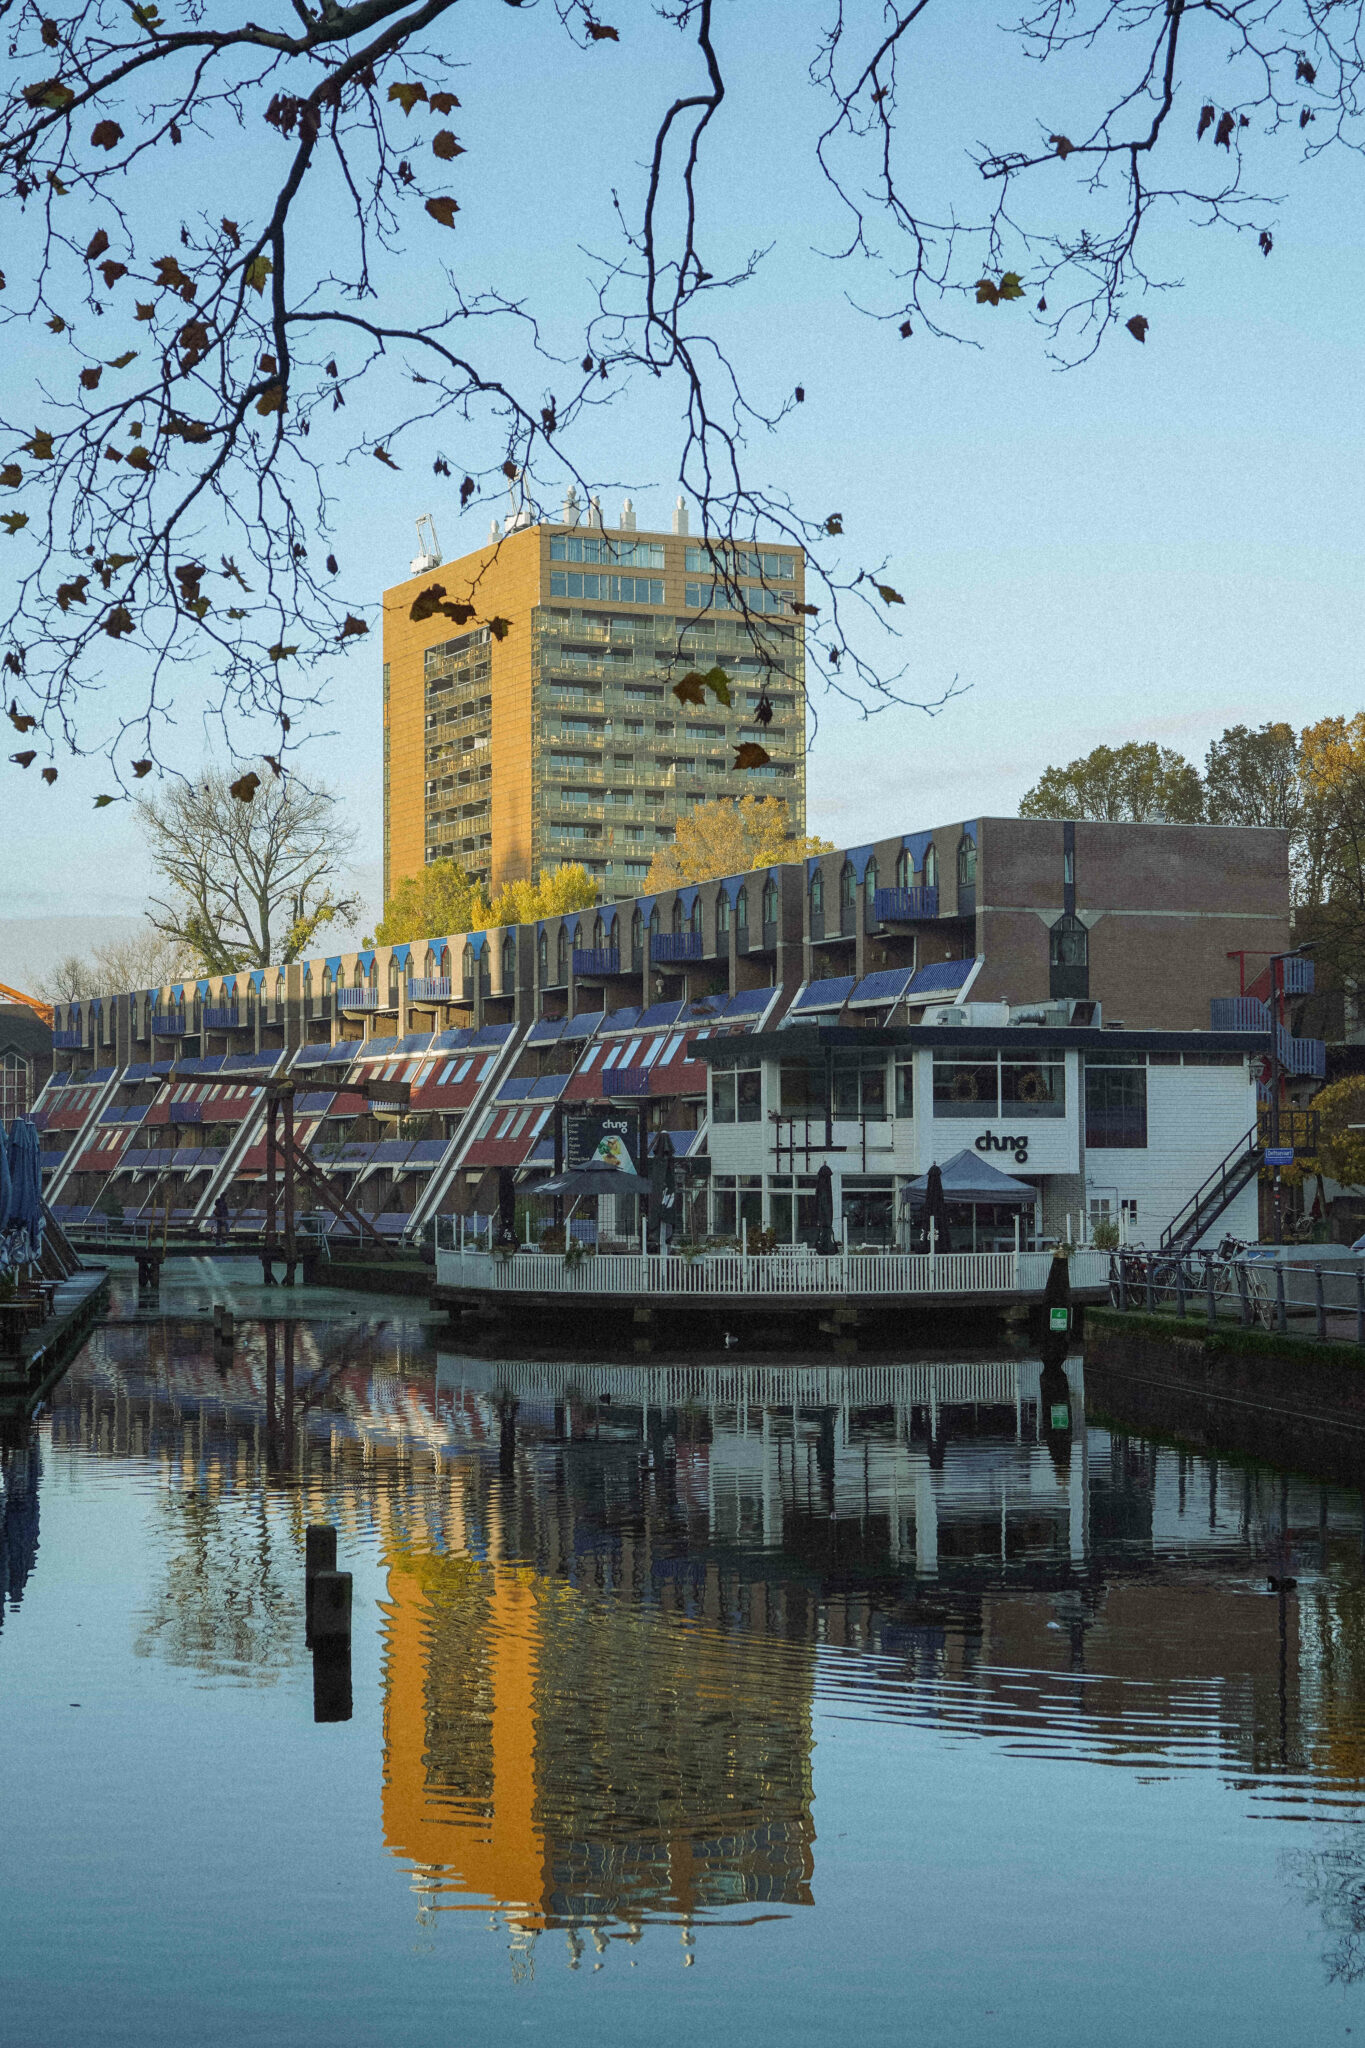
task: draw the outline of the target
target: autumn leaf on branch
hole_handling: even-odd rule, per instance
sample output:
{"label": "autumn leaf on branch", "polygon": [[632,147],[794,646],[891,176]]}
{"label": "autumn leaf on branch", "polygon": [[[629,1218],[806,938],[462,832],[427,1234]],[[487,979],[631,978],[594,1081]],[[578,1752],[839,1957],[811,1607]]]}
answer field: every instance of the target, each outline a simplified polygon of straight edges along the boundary
{"label": "autumn leaf on branch", "polygon": [[451,196],[441,196],[425,200],[425,212],[440,224],[448,228],[453,228],[455,217],[459,210],[457,203]]}
{"label": "autumn leaf on branch", "polygon": [[93,807],[98,810],[107,807],[118,800],[109,794],[100,794],[95,797]]}
{"label": "autumn leaf on branch", "polygon": [[1206,131],[1213,123],[1216,117],[1216,107],[1210,103],[1205,103],[1201,109],[1196,132],[1196,139],[1201,140]]}
{"label": "autumn leaf on branch", "polygon": [[91,145],[111,152],[123,138],[123,129],[112,119],[104,119],[97,123],[91,134]]}
{"label": "autumn leaf on branch", "polygon": [[249,771],[229,785],[230,794],[241,803],[251,802],[260,786],[260,777],[253,771]]}
{"label": "autumn leaf on branch", "polygon": [[391,102],[398,102],[406,114],[410,115],[415,105],[428,99],[427,88],[419,82],[395,82],[388,87],[387,99]]}
{"label": "autumn leaf on branch", "polygon": [[8,713],[9,720],[18,732],[22,733],[36,729],[37,720],[32,716],[18,712],[17,700],[12,698],[9,706]]}
{"label": "autumn leaf on branch", "polygon": [[1075,146],[1066,135],[1054,134],[1049,136],[1048,141],[1058,157],[1065,160],[1068,155],[1074,151]]}
{"label": "autumn leaf on branch", "polygon": [[273,664],[297,655],[299,650],[297,645],[291,644],[278,643],[267,649],[267,657]]}
{"label": "autumn leaf on branch", "polygon": [[26,769],[36,757],[36,750],[28,750],[14,754],[9,757],[12,762]]}
{"label": "autumn leaf on branch", "polygon": [[363,620],[351,614],[347,614],[338,639],[339,643],[349,638],[367,634],[369,630],[368,624]]}
{"label": "autumn leaf on branch", "polygon": [[706,698],[705,684],[701,673],[692,670],[672,686],[672,693],[680,704],[704,705]]}
{"label": "autumn leaf on branch", "polygon": [[888,606],[905,604],[903,596],[892,587],[875,581],[874,586],[883,602]]}
{"label": "autumn leaf on branch", "polygon": [[446,115],[460,107],[460,100],[451,92],[442,90],[429,95],[428,105],[435,112]]}
{"label": "autumn leaf on branch", "polygon": [[143,759],[132,762],[133,773],[136,779],[142,779],[151,772],[154,764],[150,759]]}
{"label": "autumn leaf on branch", "polygon": [[111,609],[102,623],[104,632],[114,639],[131,634],[134,630],[134,621],[130,613],[125,607],[120,605]]}
{"label": "autumn leaf on branch", "polygon": [[511,621],[501,616],[495,616],[488,621],[489,631],[496,640],[501,641],[506,638],[511,626]]}
{"label": "autumn leaf on branch", "polygon": [[745,741],[737,747],[733,769],[739,771],[749,771],[761,768],[769,764],[771,757],[765,748],[757,742]]}
{"label": "autumn leaf on branch", "polygon": [[391,469],[398,470],[399,466],[381,445],[374,448],[373,453],[375,458]]}
{"label": "autumn leaf on branch", "polygon": [[29,524],[29,515],[25,513],[9,512],[0,515],[0,525],[4,526],[7,533],[12,536]]}
{"label": "autumn leaf on branch", "polygon": [[590,38],[595,41],[610,41],[619,42],[619,35],[615,27],[597,22],[589,19],[587,23],[587,32]]}
{"label": "autumn leaf on branch", "polygon": [[450,161],[465,152],[452,131],[442,129],[433,139],[431,146],[436,157],[444,161]]}
{"label": "autumn leaf on branch", "polygon": [[1145,316],[1138,314],[1127,320],[1125,324],[1128,332],[1140,343],[1145,343],[1149,322]]}
{"label": "autumn leaf on branch", "polygon": [[50,786],[58,779],[58,771],[55,767],[47,766],[41,772],[42,779]]}

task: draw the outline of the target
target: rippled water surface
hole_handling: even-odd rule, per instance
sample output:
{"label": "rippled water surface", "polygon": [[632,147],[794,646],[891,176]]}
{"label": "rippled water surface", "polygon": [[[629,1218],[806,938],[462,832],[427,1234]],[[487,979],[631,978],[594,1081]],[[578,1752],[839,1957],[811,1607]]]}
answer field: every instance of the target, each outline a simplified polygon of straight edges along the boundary
{"label": "rippled water surface", "polygon": [[[839,1367],[817,1361],[638,1366],[474,1358],[410,1304],[336,1294],[270,1298],[205,1261],[184,1261],[151,1315],[123,1290],[30,1435],[0,1457],[0,2038],[18,2044],[483,2044],[545,2035],[566,2043],[1317,2043],[1365,2033],[1365,1580],[1361,1498],[1304,1479],[1161,1447],[1087,1416],[1079,1360],[1062,1389],[1014,1353]],[[303,1530],[332,1521],[356,1592],[350,1669],[314,1663],[304,1640]],[[234,1346],[217,1354],[205,1308],[231,1297],[240,1311]]]}

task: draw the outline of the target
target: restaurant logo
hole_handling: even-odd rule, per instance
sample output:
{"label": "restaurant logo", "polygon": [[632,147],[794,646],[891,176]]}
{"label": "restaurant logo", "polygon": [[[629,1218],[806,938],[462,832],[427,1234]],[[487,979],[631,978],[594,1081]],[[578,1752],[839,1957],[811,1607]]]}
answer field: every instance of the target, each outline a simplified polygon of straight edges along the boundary
{"label": "restaurant logo", "polygon": [[975,1140],[975,1149],[982,1154],[993,1151],[1012,1152],[1016,1164],[1026,1164],[1028,1156],[1028,1135],[1010,1135],[985,1132]]}
{"label": "restaurant logo", "polygon": [[590,1114],[573,1115],[565,1120],[565,1164],[571,1170],[586,1166],[631,1171],[636,1170],[632,1149],[635,1120],[629,1113]]}

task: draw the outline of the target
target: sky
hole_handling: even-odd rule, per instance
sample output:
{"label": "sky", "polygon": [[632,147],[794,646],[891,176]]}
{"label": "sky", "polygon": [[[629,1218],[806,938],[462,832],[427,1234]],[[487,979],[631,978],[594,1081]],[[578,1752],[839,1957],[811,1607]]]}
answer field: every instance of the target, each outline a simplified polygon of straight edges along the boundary
{"label": "sky", "polygon": [[[1105,742],[1156,739],[1196,759],[1227,724],[1285,718],[1296,724],[1359,708],[1362,420],[1355,398],[1365,381],[1362,172],[1344,156],[1299,168],[1293,143],[1264,144],[1265,187],[1284,193],[1269,261],[1251,240],[1159,225],[1149,255],[1182,288],[1132,301],[1152,322],[1145,346],[1119,331],[1089,365],[1059,373],[1023,307],[970,308],[955,316],[971,347],[868,321],[853,305],[890,305],[883,276],[829,260],[840,216],[809,170],[823,104],[804,72],[823,9],[749,1],[717,11],[730,85],[700,181],[708,258],[718,273],[756,246],[768,249],[752,284],[716,304],[725,341],[760,398],[777,401],[800,381],[806,402],[747,451],[754,475],[810,509],[844,514],[846,564],[878,566],[906,597],[892,658],[913,698],[961,692],[934,715],[908,707],[866,718],[811,686],[818,722],[808,765],[809,826],[840,844],[1014,808],[1045,767]],[[575,354],[589,300],[581,250],[613,248],[610,190],[638,196],[652,126],[682,76],[676,35],[628,0],[613,12],[622,41],[568,50],[548,17],[489,7],[458,11],[447,44],[462,64],[457,259],[461,282],[494,278],[544,313],[548,342]],[[373,621],[372,641],[338,663],[304,768],[334,786],[358,835],[355,872],[376,912],[381,826],[378,593],[407,575],[417,515],[432,511],[447,559],[481,543],[504,503],[478,499],[463,517],[415,438],[394,474],[355,462],[336,473],[336,544],[352,605]],[[64,760],[58,792],[6,767],[0,822],[0,919],[135,916],[151,880],[133,816],[123,805],[92,811],[108,768]],[[1030,136],[1033,116],[1079,128],[1090,79],[1083,68],[1044,90],[984,35],[964,54],[943,15],[905,78],[912,175],[942,203],[979,204],[965,150],[980,135]],[[639,387],[580,427],[573,453],[601,486],[609,524],[626,486],[642,527],[667,527],[678,484],[675,393]],[[223,137],[202,202],[250,218],[265,145],[256,135]],[[445,231],[414,225],[394,275],[414,312],[444,303]],[[191,771],[209,748],[192,679],[184,681],[166,751]],[[322,251],[333,231],[322,190],[307,229]],[[37,347],[6,376],[41,375]]]}

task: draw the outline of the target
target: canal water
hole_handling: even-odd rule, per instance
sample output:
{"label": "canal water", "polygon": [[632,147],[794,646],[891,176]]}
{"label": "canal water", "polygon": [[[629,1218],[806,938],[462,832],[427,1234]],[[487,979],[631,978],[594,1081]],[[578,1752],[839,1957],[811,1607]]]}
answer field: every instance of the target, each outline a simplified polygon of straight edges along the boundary
{"label": "canal water", "polygon": [[[1060,1384],[1023,1351],[836,1366],[821,1360],[642,1365],[470,1355],[409,1301],[250,1288],[208,1260],[176,1262],[153,1309],[118,1278],[111,1320],[94,1332],[29,1437],[0,1453],[0,2038],[19,2044],[187,2044],[678,2043],[1319,2043],[1365,2034],[1365,1576],[1361,1496],[1145,1440],[1087,1408],[1079,1359]],[[303,1537],[308,1522],[332,1521],[355,1594],[350,1666],[314,1662],[305,1641]],[[229,1298],[239,1313],[233,1345],[216,1347],[207,1310]]]}

